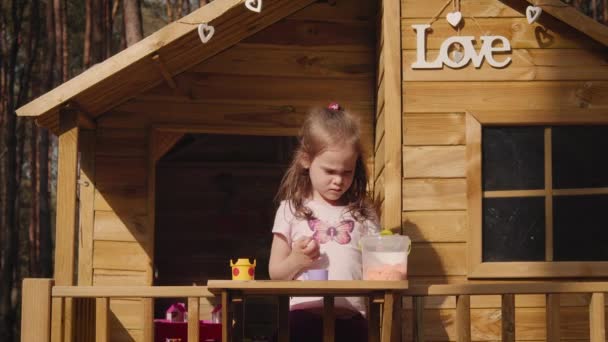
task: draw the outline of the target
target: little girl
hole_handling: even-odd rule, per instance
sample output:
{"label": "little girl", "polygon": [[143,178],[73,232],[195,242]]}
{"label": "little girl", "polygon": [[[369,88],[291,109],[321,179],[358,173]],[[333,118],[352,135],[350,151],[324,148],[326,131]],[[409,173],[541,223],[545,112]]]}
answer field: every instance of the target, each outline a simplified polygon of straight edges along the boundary
{"label": "little girl", "polygon": [[[366,195],[367,175],[363,160],[358,121],[337,104],[332,104],[327,108],[315,109],[309,114],[302,127],[299,144],[291,164],[283,178],[277,196],[281,202],[276,214],[273,230],[273,238],[269,266],[270,278],[280,280],[307,280],[306,270],[327,269],[329,280],[360,280],[362,276],[362,264],[359,239],[369,233],[377,233],[379,229],[377,216]],[[293,297],[290,302],[290,329],[291,341],[322,341],[322,317],[323,299],[318,297]],[[365,318],[365,301],[358,297],[335,298],[336,320],[336,341],[367,341],[367,322]]]}

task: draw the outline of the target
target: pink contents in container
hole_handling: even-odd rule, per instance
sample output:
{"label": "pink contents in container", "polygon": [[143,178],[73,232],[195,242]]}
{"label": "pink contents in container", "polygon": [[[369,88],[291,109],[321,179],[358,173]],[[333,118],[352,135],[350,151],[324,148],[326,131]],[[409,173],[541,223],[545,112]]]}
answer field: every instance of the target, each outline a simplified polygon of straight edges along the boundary
{"label": "pink contents in container", "polygon": [[410,237],[398,235],[376,235],[372,236],[362,237],[363,280],[403,280],[407,279],[407,260],[411,245]]}

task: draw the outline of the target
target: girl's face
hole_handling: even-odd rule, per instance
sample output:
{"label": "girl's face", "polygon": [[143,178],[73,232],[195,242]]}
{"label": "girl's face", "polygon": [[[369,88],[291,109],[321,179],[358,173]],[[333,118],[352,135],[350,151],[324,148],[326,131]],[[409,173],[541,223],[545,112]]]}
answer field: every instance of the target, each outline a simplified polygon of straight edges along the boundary
{"label": "girl's face", "polygon": [[356,163],[358,156],[357,152],[352,144],[335,144],[330,146],[312,159],[302,161],[303,167],[308,169],[313,191],[313,199],[318,201],[325,202],[331,205],[343,205],[340,200],[342,196],[350,187],[353,181]]}

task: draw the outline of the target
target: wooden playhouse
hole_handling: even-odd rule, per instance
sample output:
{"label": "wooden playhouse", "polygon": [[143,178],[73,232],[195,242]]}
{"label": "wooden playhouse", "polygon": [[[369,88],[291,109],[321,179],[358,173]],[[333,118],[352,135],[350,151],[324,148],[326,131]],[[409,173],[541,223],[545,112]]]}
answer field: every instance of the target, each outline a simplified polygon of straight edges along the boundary
{"label": "wooden playhouse", "polygon": [[[600,216],[608,201],[608,165],[604,152],[608,146],[608,29],[558,0],[543,0],[527,11],[528,1],[470,0],[263,0],[216,0],[20,108],[17,115],[33,117],[59,137],[55,278],[25,283],[23,312],[53,312],[36,326],[23,319],[23,340],[83,341],[95,339],[117,341],[152,341],[155,297],[174,295],[181,289],[154,291],[156,285],[204,286],[207,280],[229,278],[228,259],[254,256],[258,262],[257,279],[265,278],[274,208],[272,198],[292,150],[299,125],[309,108],[337,100],[361,118],[374,197],[382,203],[382,226],[410,236],[414,242],[409,263],[410,289],[403,292],[402,336],[404,340],[560,340],[605,340],[604,292],[608,291],[607,227]],[[196,315],[207,317],[211,306],[203,299]],[[244,4],[262,4],[259,14]]]}

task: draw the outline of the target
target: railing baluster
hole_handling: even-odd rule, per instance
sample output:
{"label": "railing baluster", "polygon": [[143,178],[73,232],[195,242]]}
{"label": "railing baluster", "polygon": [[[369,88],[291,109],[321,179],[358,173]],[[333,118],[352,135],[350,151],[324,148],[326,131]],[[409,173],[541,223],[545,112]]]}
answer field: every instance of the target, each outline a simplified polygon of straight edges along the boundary
{"label": "railing baluster", "polygon": [[143,342],[152,342],[155,340],[154,331],[154,298],[142,298],[143,310],[144,317],[143,330]]}
{"label": "railing baluster", "polygon": [[605,297],[604,293],[597,293],[592,293],[589,312],[590,318],[590,342],[605,342],[605,302]]}
{"label": "railing baluster", "polygon": [[51,339],[51,291],[53,282],[52,279],[23,279],[22,306],[22,317],[26,318],[21,320],[21,342],[31,342],[38,341],[49,342]]}
{"label": "railing baluster", "polygon": [[199,341],[199,336],[200,332],[199,325],[199,308],[200,302],[198,297],[189,297],[188,300],[188,341]]}
{"label": "railing baluster", "polygon": [[279,296],[278,319],[278,342],[289,342],[290,337],[289,328],[289,296]]}
{"label": "railing baluster", "polygon": [[547,341],[552,342],[560,342],[560,294],[546,294],[546,329]]}
{"label": "railing baluster", "polygon": [[456,317],[457,339],[458,342],[471,342],[470,310],[470,295],[460,295],[456,297]]}
{"label": "railing baluster", "polygon": [[51,342],[64,342],[64,310],[65,302],[64,297],[54,297],[51,301]]}
{"label": "railing baluster", "polygon": [[110,342],[109,319],[109,311],[110,299],[107,297],[96,298],[96,335],[96,342]]}
{"label": "railing baluster", "polygon": [[334,300],[334,296],[324,296],[323,324],[323,342],[334,342],[335,336],[335,321]]}
{"label": "railing baluster", "polygon": [[[395,294],[390,293],[386,291],[384,298],[383,310],[382,317],[382,321],[381,342],[393,342],[393,332],[394,314],[393,312],[395,304]],[[401,298],[400,296],[397,298]]]}
{"label": "railing baluster", "polygon": [[232,332],[232,317],[231,313],[232,313],[230,293],[227,291],[222,291],[221,296],[222,314],[222,318],[221,323],[223,328],[222,331],[222,342],[231,342]]}
{"label": "railing baluster", "polygon": [[412,297],[413,312],[412,319],[413,319],[412,326],[413,341],[418,342],[424,342],[424,317],[425,297],[421,296]]}
{"label": "railing baluster", "polygon": [[375,295],[369,297],[370,305],[369,304],[370,310],[368,314],[368,342],[380,342],[380,312],[381,308],[380,304],[383,302],[384,298],[379,295]]}
{"label": "railing baluster", "polygon": [[503,294],[501,302],[501,313],[502,335],[502,342],[515,342],[515,296],[512,294]]}

